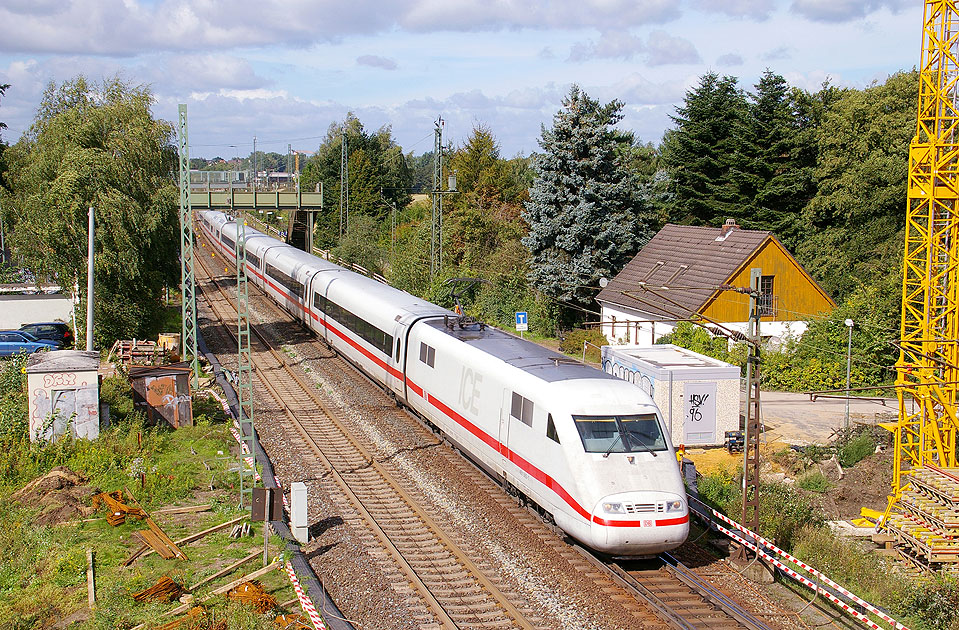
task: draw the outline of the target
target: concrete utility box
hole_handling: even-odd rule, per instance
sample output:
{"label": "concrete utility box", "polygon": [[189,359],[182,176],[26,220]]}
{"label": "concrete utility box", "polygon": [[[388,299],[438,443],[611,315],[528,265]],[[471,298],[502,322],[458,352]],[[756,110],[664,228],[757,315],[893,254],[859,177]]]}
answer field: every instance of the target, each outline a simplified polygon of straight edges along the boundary
{"label": "concrete utility box", "polygon": [[157,416],[161,417],[174,428],[185,426],[193,426],[192,405],[190,386],[191,369],[186,362],[165,366],[132,367],[130,371],[130,378],[134,396],[134,405],[136,409],[145,411],[150,421],[155,423]]}
{"label": "concrete utility box", "polygon": [[740,422],[740,367],[670,344],[626,348],[614,346],[602,346],[603,369],[608,373],[634,383],[651,396],[661,411],[674,444],[705,446],[723,445],[725,431],[738,430]]}
{"label": "concrete utility box", "polygon": [[31,441],[50,440],[68,433],[77,438],[97,439],[100,430],[98,369],[99,365],[99,353],[95,351],[60,350],[31,354],[27,362],[29,428]]}

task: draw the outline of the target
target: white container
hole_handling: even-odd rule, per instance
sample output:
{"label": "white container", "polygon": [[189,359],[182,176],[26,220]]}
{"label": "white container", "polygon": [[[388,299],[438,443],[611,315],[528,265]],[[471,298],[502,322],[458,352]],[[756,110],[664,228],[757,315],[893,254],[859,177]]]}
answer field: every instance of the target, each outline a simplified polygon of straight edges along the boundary
{"label": "white container", "polygon": [[602,346],[603,369],[609,374],[634,383],[653,398],[661,412],[675,445],[715,446],[724,444],[724,431],[738,430],[740,423],[740,367],[670,344],[642,347]]}

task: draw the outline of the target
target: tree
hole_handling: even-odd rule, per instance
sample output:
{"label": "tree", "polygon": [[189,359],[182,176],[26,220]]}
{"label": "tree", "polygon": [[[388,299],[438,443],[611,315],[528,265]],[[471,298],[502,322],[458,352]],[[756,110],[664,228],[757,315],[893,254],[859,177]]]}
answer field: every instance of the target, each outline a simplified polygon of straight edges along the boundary
{"label": "tree", "polygon": [[740,169],[736,156],[740,149],[740,133],[748,108],[745,94],[738,86],[738,78],[730,76],[721,77],[711,71],[701,77],[699,85],[686,93],[683,106],[677,108],[677,115],[671,117],[677,127],[666,132],[661,149],[661,164],[669,171],[674,193],[666,218],[673,222],[698,225],[720,225],[726,218],[740,216],[741,208],[750,201],[742,191],[744,184],[736,171]]}
{"label": "tree", "polygon": [[381,220],[388,216],[393,204],[402,209],[409,203],[412,177],[402,150],[392,137],[390,127],[385,126],[373,133],[368,133],[355,115],[349,113],[343,123],[332,123],[328,129],[326,137],[314,155],[303,168],[301,174],[301,186],[303,190],[311,190],[322,181],[324,190],[324,212],[318,217],[317,244],[321,247],[330,247],[339,241],[340,209],[340,176],[343,137],[346,137],[349,172],[349,215],[365,215]]}
{"label": "tree", "polygon": [[127,84],[116,78],[95,84],[80,76],[59,86],[51,83],[46,90],[32,126],[8,152],[14,217],[12,241],[14,250],[39,277],[52,277],[66,288],[78,284],[85,302],[86,272],[87,209],[94,206],[97,226],[94,265],[96,279],[94,310],[99,344],[144,333],[157,313],[163,288],[178,283],[178,190],[172,178],[177,163],[172,124],[154,119],[149,111],[154,99],[148,87]]}
{"label": "tree", "polygon": [[[535,156],[533,164],[536,175],[523,216],[530,225],[529,235],[522,240],[532,255],[530,279],[535,287],[549,297],[571,305],[575,309],[593,309],[599,279],[617,274],[638,248],[650,238],[647,209],[639,206],[633,193],[634,183],[627,164],[632,135],[612,128],[622,117],[622,103],[615,100],[603,106],[574,85],[564,100],[562,109],[554,115],[552,129],[542,128],[540,143],[543,152]],[[567,321],[580,318],[578,313],[566,312]]]}
{"label": "tree", "polygon": [[919,81],[917,71],[894,73],[885,83],[862,90],[845,90],[832,94],[817,134],[819,158],[815,173],[819,188],[802,213],[804,224],[802,238],[796,250],[797,258],[837,301],[841,302],[859,286],[876,284],[886,277],[900,278],[905,217],[909,143],[914,134]]}

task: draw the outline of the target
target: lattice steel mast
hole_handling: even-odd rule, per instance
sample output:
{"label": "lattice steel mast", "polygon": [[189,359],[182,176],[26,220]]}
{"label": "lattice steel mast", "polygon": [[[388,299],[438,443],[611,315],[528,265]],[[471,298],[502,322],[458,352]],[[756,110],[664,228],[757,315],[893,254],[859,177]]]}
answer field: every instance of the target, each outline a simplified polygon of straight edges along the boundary
{"label": "lattice steel mast", "polygon": [[434,139],[432,204],[431,209],[430,276],[431,280],[442,271],[443,206],[442,185],[442,136],[444,121],[441,117],[435,122]]}
{"label": "lattice steel mast", "polygon": [[182,322],[181,353],[184,359],[190,357],[192,372],[192,387],[198,388],[199,365],[197,343],[196,296],[195,292],[193,212],[190,200],[190,175],[189,146],[187,128],[187,104],[178,104],[179,173],[180,203],[179,207],[180,231]]}
{"label": "lattice steel mast", "polygon": [[249,494],[252,502],[252,489],[255,484],[256,457],[254,443],[252,366],[250,344],[250,330],[248,296],[248,282],[246,270],[247,253],[246,220],[243,216],[237,216],[236,223],[238,231],[236,245],[237,316],[238,359],[236,377],[240,431],[241,439],[253,461],[253,469],[240,465],[240,498],[241,508],[245,503],[245,496]]}
{"label": "lattice steel mast", "polygon": [[907,213],[903,281],[900,357],[897,363],[898,423],[887,426],[895,432],[894,486],[885,517],[893,511],[916,472],[923,467],[956,468],[957,399],[959,376],[959,216],[959,113],[957,109],[957,81],[959,77],[959,18],[954,0],[926,0],[924,10],[917,129],[910,147]]}

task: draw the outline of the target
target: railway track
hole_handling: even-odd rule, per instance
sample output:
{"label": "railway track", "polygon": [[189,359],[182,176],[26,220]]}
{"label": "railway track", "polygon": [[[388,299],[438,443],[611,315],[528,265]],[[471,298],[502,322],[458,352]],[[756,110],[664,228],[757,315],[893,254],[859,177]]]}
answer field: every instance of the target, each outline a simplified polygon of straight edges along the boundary
{"label": "railway track", "polygon": [[[255,382],[275,401],[276,411],[286,417],[319,467],[312,477],[332,476],[372,534],[372,538],[388,556],[433,617],[421,627],[485,628],[532,627],[541,619],[523,608],[524,599],[497,587],[498,579],[490,580],[462,549],[420,506],[408,490],[390,474],[388,462],[380,462],[368,449],[356,442],[338,414],[330,409],[287,357],[272,346],[284,343],[281,337],[272,344],[258,325],[251,325]],[[607,565],[579,553],[532,513],[501,491],[500,487],[464,458],[456,471],[487,490],[491,497],[577,571],[591,578],[601,590],[645,628],[720,629],[743,627],[755,630],[768,627],[724,594],[681,566],[672,569],[640,570]],[[235,326],[236,310],[224,282],[213,273],[207,260],[200,262],[207,276],[198,287],[221,323]],[[290,317],[265,296],[262,303],[282,318]],[[254,287],[251,298],[260,293]]]}
{"label": "railway track", "polygon": [[[383,551],[391,556],[406,579],[434,616],[437,625],[448,628],[536,628],[508,597],[490,580],[366,449],[350,436],[343,423],[314,392],[314,387],[304,381],[272,346],[256,325],[251,324],[251,356],[258,382],[265,388],[329,475],[333,478],[375,535]],[[222,284],[201,255],[201,264],[208,278],[197,283],[199,292],[222,323],[235,326],[236,312]]]}

